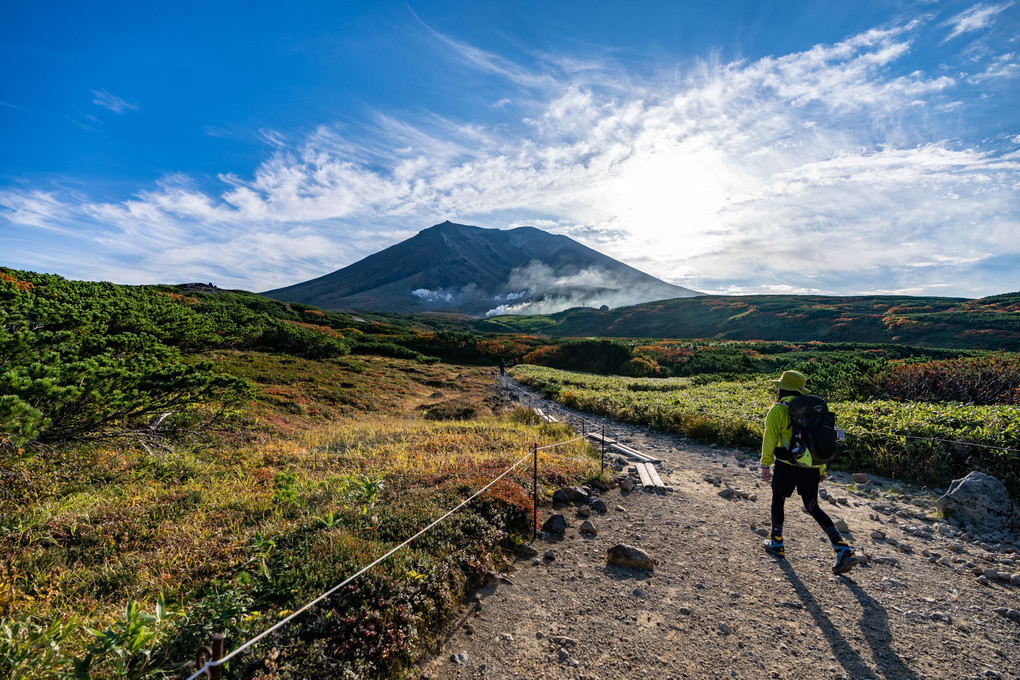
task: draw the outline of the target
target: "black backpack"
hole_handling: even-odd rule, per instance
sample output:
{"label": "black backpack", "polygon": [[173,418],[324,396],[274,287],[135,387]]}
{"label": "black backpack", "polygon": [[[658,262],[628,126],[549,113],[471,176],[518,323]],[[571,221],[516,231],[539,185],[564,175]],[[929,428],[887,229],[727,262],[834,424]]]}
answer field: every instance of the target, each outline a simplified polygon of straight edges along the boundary
{"label": "black backpack", "polygon": [[836,457],[838,436],[835,426],[836,418],[829,410],[827,404],[822,398],[812,395],[794,397],[788,404],[788,412],[793,434],[790,446],[795,458],[800,457],[805,449],[809,450],[815,463],[829,463]]}

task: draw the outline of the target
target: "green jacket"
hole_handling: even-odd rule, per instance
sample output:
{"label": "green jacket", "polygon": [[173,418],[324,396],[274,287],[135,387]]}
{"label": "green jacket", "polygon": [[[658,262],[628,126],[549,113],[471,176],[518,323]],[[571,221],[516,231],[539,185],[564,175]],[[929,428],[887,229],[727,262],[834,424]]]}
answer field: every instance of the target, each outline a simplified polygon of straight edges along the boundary
{"label": "green jacket", "polygon": [[761,466],[770,466],[774,461],[802,467],[814,467],[819,469],[821,474],[825,475],[826,469],[825,464],[815,464],[810,452],[807,451],[793,463],[775,459],[775,450],[778,446],[789,447],[793,436],[792,427],[788,414],[788,403],[796,397],[789,396],[782,399],[771,407],[767,414],[762,444]]}

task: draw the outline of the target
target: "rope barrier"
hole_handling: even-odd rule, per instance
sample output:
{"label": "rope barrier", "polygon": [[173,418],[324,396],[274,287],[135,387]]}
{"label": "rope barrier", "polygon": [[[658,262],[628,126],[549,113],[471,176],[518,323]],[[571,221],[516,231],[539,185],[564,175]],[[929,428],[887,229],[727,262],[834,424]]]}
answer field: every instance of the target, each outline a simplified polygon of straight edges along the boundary
{"label": "rope barrier", "polygon": [[554,448],[585,439],[585,437],[576,437],[576,438],[557,443],[539,447],[535,450],[540,451]]}
{"label": "rope barrier", "polygon": [[287,624],[295,618],[337,591],[341,588],[403,548],[459,510],[483,493],[535,454],[535,449],[530,451],[506,470],[457,506],[406,540],[354,574],[283,619],[270,628],[246,642],[219,659],[207,661],[203,666],[185,680],[194,680],[205,674],[211,676],[211,669],[221,666],[231,659]]}
{"label": "rope barrier", "polygon": [[1006,447],[959,440],[955,440],[932,437],[924,437],[913,435],[877,432],[865,430],[847,430],[847,433],[856,435],[867,434],[891,438],[901,438],[918,440],[932,442],[937,442],[963,445],[1020,454],[1020,450]]}

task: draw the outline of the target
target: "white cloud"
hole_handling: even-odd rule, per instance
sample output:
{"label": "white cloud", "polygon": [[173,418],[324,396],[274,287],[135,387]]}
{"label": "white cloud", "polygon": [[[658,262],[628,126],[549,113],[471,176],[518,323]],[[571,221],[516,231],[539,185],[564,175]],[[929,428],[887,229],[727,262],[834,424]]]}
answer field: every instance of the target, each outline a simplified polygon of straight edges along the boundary
{"label": "white cloud", "polygon": [[1013,6],[1013,1],[996,5],[977,4],[946,21],[943,25],[952,28],[946,40],[950,40],[966,33],[977,31],[992,25],[996,18],[1000,13]]}
{"label": "white cloud", "polygon": [[138,111],[138,106],[129,102],[124,99],[105,90],[92,90],[94,98],[92,103],[96,105],[107,109],[115,113],[120,114],[130,111]]}
{"label": "white cloud", "polygon": [[[949,98],[965,76],[931,75],[901,67],[925,24],[915,22],[865,32],[834,44],[752,62],[700,63],[668,88],[610,78],[600,61],[562,60],[548,73],[534,73],[503,58],[439,35],[457,59],[529,91],[531,110],[519,126],[488,127],[424,114],[399,118],[381,113],[364,129],[323,126],[296,145],[283,133],[263,129],[259,135],[276,151],[251,174],[224,173],[220,191],[200,190],[186,178],[172,177],[124,202],[99,202],[37,191],[0,193],[0,204],[9,223],[37,227],[91,224],[81,235],[114,255],[111,267],[150,272],[155,279],[229,280],[231,285],[261,290],[293,283],[334,270],[443,219],[493,226],[531,225],[568,235],[674,283],[709,292],[854,292],[939,289],[952,269],[968,272],[994,256],[1019,257],[1019,157],[947,141],[956,136],[955,117],[966,113],[966,105]],[[990,62],[985,74],[1009,75],[1017,61],[1010,53]],[[960,276],[961,295],[1002,284],[986,278],[968,288]],[[979,24],[976,12],[953,24],[954,30]],[[940,124],[937,111],[954,118]]]}

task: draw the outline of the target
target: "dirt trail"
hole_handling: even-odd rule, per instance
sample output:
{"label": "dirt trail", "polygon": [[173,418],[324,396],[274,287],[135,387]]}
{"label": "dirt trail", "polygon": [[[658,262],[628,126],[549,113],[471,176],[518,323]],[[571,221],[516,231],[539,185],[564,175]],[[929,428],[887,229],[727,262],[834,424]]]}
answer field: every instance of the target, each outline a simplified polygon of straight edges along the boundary
{"label": "dirt trail", "polygon": [[[831,575],[832,553],[819,527],[801,508],[797,495],[787,502],[786,561],[766,556],[756,529],[767,528],[771,491],[758,477],[757,455],[691,444],[683,438],[605,421],[624,443],[662,458],[660,474],[676,491],[665,495],[615,488],[601,495],[610,510],[591,515],[599,533],[591,538],[578,533],[582,519],[572,506],[540,510],[544,517],[559,511],[572,522],[563,539],[536,541],[539,558],[521,558],[503,581],[481,592],[433,659],[422,664],[421,677],[436,680],[467,678],[574,678],[585,680],[628,678],[884,678],[1020,678],[1020,625],[1008,611],[1020,609],[1020,586],[1004,581],[978,582],[976,568],[1020,573],[1016,534],[994,544],[958,535],[948,524],[917,518],[931,515],[930,497],[918,489],[851,485],[851,476],[837,473],[822,484],[835,503],[822,501],[827,513],[848,523],[851,545],[872,559],[841,578]],[[653,573],[606,565],[606,549],[620,542],[642,548],[659,562]],[[756,494],[757,500],[719,497],[726,486]],[[888,539],[872,538],[872,531],[882,531]]]}

